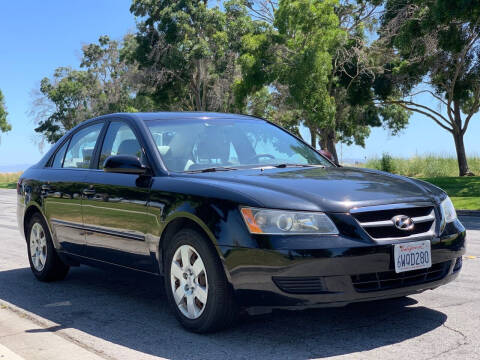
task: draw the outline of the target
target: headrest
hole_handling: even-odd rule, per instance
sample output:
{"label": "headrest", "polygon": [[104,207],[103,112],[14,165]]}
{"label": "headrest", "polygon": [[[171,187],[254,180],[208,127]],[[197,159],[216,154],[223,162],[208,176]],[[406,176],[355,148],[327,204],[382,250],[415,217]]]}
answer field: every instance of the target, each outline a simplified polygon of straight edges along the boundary
{"label": "headrest", "polygon": [[159,146],[161,145],[157,146],[158,149],[161,155],[163,156],[169,151],[170,147],[168,146]]}
{"label": "headrest", "polygon": [[198,160],[203,160],[220,159],[224,161],[228,160],[230,152],[230,143],[223,138],[217,138],[211,138],[209,139],[205,138],[199,141],[196,148]]}
{"label": "headrest", "polygon": [[117,155],[128,155],[135,156],[140,158],[141,154],[141,149],[139,144],[137,140],[135,139],[129,139],[122,141],[118,149]]}

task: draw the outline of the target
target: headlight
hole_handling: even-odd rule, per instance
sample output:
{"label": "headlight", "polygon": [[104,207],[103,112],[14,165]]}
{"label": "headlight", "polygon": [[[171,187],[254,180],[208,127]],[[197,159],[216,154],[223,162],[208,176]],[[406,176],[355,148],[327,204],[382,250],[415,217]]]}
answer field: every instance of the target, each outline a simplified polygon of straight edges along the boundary
{"label": "headlight", "polygon": [[442,201],[441,206],[441,213],[442,211],[444,221],[447,223],[451,222],[458,218],[453,204],[450,198],[449,199],[448,195],[446,199]]}
{"label": "headlight", "polygon": [[241,208],[241,212],[245,222],[250,232],[254,234],[338,234],[337,228],[326,214],[322,213],[304,212],[297,212],[280,210],[276,210],[252,208]]}

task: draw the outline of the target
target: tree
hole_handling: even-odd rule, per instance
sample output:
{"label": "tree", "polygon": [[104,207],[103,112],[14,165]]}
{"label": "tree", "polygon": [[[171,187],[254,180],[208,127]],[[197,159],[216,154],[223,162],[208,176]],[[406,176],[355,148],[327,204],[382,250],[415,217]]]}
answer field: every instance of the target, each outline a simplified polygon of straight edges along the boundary
{"label": "tree", "polygon": [[[340,35],[338,28],[338,19],[334,12],[335,1],[322,1],[301,0],[297,1],[280,1],[276,10],[273,25],[266,20],[258,22],[252,32],[242,38],[243,52],[239,60],[242,68],[242,79],[236,83],[237,105],[246,104],[250,95],[260,92],[266,85],[276,95],[284,95],[283,104],[290,105],[288,121],[301,119],[310,129],[327,128],[332,122],[335,109],[333,100],[327,92],[328,75],[331,68],[330,48],[336,37]],[[264,15],[250,4],[257,17],[267,19],[269,15]],[[316,132],[312,131],[312,145],[316,145]]]}
{"label": "tree", "polygon": [[11,130],[11,126],[8,122],[7,119],[8,113],[6,110],[5,102],[3,93],[0,90],[0,132],[4,132],[3,133],[7,132]]}
{"label": "tree", "polygon": [[[380,31],[381,40],[391,48],[398,56],[398,60],[387,65],[382,87],[382,100],[420,114],[432,120],[440,127],[452,134],[455,144],[460,176],[472,175],[468,166],[464,142],[464,136],[472,119],[480,108],[480,8],[475,1],[426,0],[386,0],[385,10]],[[400,99],[391,99],[391,93],[398,88],[404,96]],[[419,94],[427,95],[434,101],[422,102],[417,100]]]}
{"label": "tree", "polygon": [[329,75],[328,93],[335,99],[336,111],[334,125],[329,129],[323,129],[319,134],[321,147],[330,151],[337,159],[335,144],[340,141],[349,145],[353,144],[365,146],[365,139],[369,136],[371,128],[383,126],[395,135],[407,125],[410,113],[398,105],[377,101],[378,96],[376,84],[379,75],[383,74],[385,61],[390,61],[392,54],[386,50],[383,44],[371,40],[372,34],[376,28],[378,17],[381,12],[381,1],[347,0],[341,0],[336,7],[335,11],[339,19],[339,26],[343,32],[344,36],[338,38],[332,49],[332,69]]}
{"label": "tree", "polygon": [[244,53],[240,59],[244,79],[236,86],[238,102],[248,102],[249,97],[266,85],[275,93],[280,86],[286,87],[284,103],[291,106],[289,113],[297,116],[287,116],[287,123],[292,127],[292,121],[303,122],[310,130],[312,145],[328,149],[337,158],[335,145],[339,141],[349,144],[353,143],[364,146],[371,127],[384,125],[395,134],[407,124],[409,113],[396,104],[376,102],[375,81],[377,73],[383,72],[384,51],[378,45],[372,46],[366,33],[373,30],[378,13],[378,4],[361,1],[280,1],[278,5],[272,0],[249,1],[250,11],[260,22],[253,33],[243,37]]}
{"label": "tree", "polygon": [[232,86],[239,73],[236,63],[241,36],[250,31],[252,23],[242,0],[232,0],[224,2],[224,12],[217,7],[208,8],[207,1],[193,0],[174,1],[170,0],[153,1],[147,0],[134,0],[131,7],[131,13],[145,19],[138,26],[137,40],[139,44],[136,57],[145,75],[143,83],[154,88],[153,96],[162,108],[171,110],[230,111],[234,102]]}
{"label": "tree", "polygon": [[39,97],[34,102],[32,111],[39,125],[35,131],[41,134],[48,142],[55,142],[67,131],[88,118],[114,112],[132,112],[140,110],[151,110],[156,106],[148,97],[138,93],[138,88],[136,80],[138,73],[137,64],[130,59],[132,48],[136,48],[135,39],[132,35],[127,35],[121,44],[112,40],[107,36],[100,37],[98,43],[85,45],[82,50],[83,55],[79,70],[66,67],[60,67],[55,70],[52,78],[45,78],[41,80]]}

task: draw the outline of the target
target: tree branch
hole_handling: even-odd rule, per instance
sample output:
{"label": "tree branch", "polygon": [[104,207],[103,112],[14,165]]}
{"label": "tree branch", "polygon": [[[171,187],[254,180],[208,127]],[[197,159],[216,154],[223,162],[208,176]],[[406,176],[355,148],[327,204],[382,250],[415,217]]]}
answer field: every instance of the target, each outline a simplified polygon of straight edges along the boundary
{"label": "tree branch", "polygon": [[475,92],[474,96],[475,98],[471,111],[467,116],[463,127],[461,130],[462,134],[466,134],[465,133],[468,127],[470,121],[474,114],[477,113],[479,105],[480,105],[480,86]]}
{"label": "tree branch", "polygon": [[393,102],[398,104],[401,103],[402,103],[406,105],[409,105],[417,107],[425,110],[430,112],[444,121],[448,124],[454,127],[454,124],[448,119],[438,112],[434,110],[427,106],[412,102],[413,101],[398,100]]}
{"label": "tree branch", "polygon": [[[406,102],[400,101],[383,101],[386,103],[396,104],[407,110],[413,111],[424,115],[432,119],[433,120],[440,126],[451,133],[453,133],[453,129],[448,127],[439,120],[434,116],[433,115],[419,109],[412,107],[407,106]],[[412,104],[413,107],[416,104]],[[426,108],[430,111],[431,109]],[[445,119],[443,116],[441,118]]]}

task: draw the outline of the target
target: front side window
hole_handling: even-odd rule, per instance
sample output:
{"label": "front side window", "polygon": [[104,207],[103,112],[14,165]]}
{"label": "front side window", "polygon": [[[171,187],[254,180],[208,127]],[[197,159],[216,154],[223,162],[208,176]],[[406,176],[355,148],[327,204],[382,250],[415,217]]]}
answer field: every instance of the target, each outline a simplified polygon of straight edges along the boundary
{"label": "front side window", "polygon": [[242,167],[286,164],[331,166],[331,163],[311,148],[287,132],[263,120],[257,119],[227,119],[209,119],[205,120],[197,119],[163,120],[146,121],[159,152],[167,168],[171,171],[179,172],[205,169],[212,167]]}
{"label": "front side window", "polygon": [[99,123],[83,128],[73,135],[64,159],[63,166],[65,168],[89,168],[96,142],[104,123]]}
{"label": "front side window", "polygon": [[106,133],[101,152],[99,164],[99,168],[102,169],[105,161],[109,156],[118,155],[128,155],[137,157],[141,160],[142,156],[142,152],[141,147],[132,129],[126,124],[122,122],[111,122]]}

